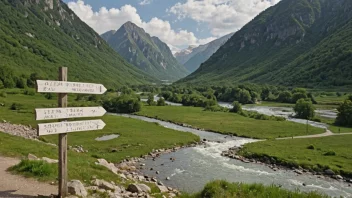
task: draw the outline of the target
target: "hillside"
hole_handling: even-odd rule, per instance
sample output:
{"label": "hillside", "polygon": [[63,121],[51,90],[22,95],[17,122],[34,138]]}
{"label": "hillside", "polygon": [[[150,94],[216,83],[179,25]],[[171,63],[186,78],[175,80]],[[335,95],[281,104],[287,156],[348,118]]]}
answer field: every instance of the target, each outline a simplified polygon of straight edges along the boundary
{"label": "hillside", "polygon": [[115,50],[128,61],[140,69],[153,76],[161,80],[167,80],[174,81],[186,76],[189,72],[187,71],[183,65],[179,64],[173,56],[171,51],[168,46],[157,38],[156,37],[152,37],[141,28],[130,22],[126,22],[120,29],[115,32],[110,31],[102,35],[102,38],[106,39],[110,46]]}
{"label": "hillside", "polygon": [[213,41],[205,45],[200,46],[196,49],[192,50],[195,52],[191,58],[186,62],[185,61],[184,65],[190,72],[193,72],[199,68],[199,66],[212,56],[223,44],[227,42],[227,40],[234,34],[232,33],[231,33]]}
{"label": "hillside", "polygon": [[179,82],[186,83],[204,83],[221,84],[228,83],[232,84],[245,82],[277,84],[288,86],[305,86],[310,87],[341,86],[352,85],[352,20],[352,0],[282,0],[281,2],[263,12],[246,25],[232,37],[194,73]]}
{"label": "hillside", "polygon": [[113,87],[121,85],[147,83],[147,81],[156,81],[155,79],[132,66],[120,56],[112,49],[106,43],[96,32],[78,18],[67,6],[67,5],[59,0],[48,0],[44,1],[28,0],[0,0],[0,89],[3,83],[6,87],[23,87],[27,84],[31,86],[36,78],[57,80],[58,76],[58,66],[65,66],[69,68],[68,79],[71,81],[94,82],[104,83],[107,87]]}

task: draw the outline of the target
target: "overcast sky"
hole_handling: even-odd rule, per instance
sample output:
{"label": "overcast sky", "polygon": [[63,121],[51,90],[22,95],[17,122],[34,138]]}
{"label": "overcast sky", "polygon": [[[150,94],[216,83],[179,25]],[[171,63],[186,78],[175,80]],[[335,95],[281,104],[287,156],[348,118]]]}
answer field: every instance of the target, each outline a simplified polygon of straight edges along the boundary
{"label": "overcast sky", "polygon": [[281,0],[98,0],[64,0],[73,11],[85,22],[100,34],[110,30],[116,30],[122,26],[125,22],[130,21],[145,29],[150,35],[158,37],[170,46],[174,50],[187,47],[189,45],[195,45],[204,44],[232,32],[235,32],[261,12],[267,8],[279,2]]}

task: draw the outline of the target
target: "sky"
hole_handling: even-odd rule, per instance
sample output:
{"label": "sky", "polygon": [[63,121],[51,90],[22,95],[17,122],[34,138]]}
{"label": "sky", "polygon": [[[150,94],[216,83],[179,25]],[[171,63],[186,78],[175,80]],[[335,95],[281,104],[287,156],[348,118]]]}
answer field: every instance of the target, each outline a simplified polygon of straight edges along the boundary
{"label": "sky", "polygon": [[169,45],[169,46],[174,53],[191,45],[199,45],[204,44],[230,33],[237,31],[261,12],[269,7],[274,5],[281,0],[63,0],[80,18],[97,32],[101,34],[111,30],[118,30],[125,22],[130,21],[141,27],[152,36],[156,36]]}

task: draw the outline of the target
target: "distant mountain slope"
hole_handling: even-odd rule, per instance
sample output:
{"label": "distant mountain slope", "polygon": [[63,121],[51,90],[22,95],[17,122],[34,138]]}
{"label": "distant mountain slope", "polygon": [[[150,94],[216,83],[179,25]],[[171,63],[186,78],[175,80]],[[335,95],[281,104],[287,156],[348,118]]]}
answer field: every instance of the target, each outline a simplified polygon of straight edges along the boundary
{"label": "distant mountain slope", "polygon": [[141,28],[130,22],[127,22],[118,30],[112,35],[111,31],[104,34],[102,36],[109,44],[115,50],[128,61],[132,64],[149,74],[161,80],[169,80],[174,81],[186,76],[189,72],[185,68],[183,65],[179,64],[173,56],[171,51],[168,46],[157,38],[156,37],[152,37],[148,34]]}
{"label": "distant mountain slope", "polygon": [[352,85],[352,35],[351,31],[352,1],[348,0],[283,0],[276,5],[266,10],[246,25],[232,37],[194,73],[180,81],[184,83],[210,83],[215,84],[248,82],[278,84],[288,86],[335,86]]}
{"label": "distant mountain slope", "polygon": [[192,57],[186,62],[184,64],[187,70],[191,71],[189,72],[194,72],[195,70],[199,68],[199,66],[213,55],[223,44],[227,42],[227,40],[235,33],[231,33],[213,41],[205,45],[199,46],[200,47],[194,49],[193,52],[194,52]]}
{"label": "distant mountain slope", "polygon": [[136,84],[141,84],[156,80],[145,73],[132,66],[113,50],[108,45],[96,32],[83,22],[70,10],[66,4],[59,0],[48,0],[44,1],[32,0],[0,0],[0,84],[10,87],[30,80],[30,76],[43,78],[55,80],[58,78],[58,66],[65,66],[69,68],[68,77],[70,81],[94,82],[103,83],[109,87],[114,87],[119,85]]}

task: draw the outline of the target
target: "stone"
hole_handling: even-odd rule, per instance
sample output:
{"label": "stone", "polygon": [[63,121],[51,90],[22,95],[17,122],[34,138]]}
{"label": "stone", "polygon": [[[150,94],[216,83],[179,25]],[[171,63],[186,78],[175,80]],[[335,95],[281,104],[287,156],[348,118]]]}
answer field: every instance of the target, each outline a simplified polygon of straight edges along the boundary
{"label": "stone", "polygon": [[172,198],[177,196],[177,195],[173,193],[169,193],[168,196],[168,197]]}
{"label": "stone", "polygon": [[160,172],[158,171],[156,171],[156,174],[160,174]]}
{"label": "stone", "polygon": [[304,183],[301,185],[306,186],[306,184]]}
{"label": "stone", "polygon": [[119,169],[112,163],[107,162],[105,159],[98,159],[98,162],[96,164],[103,166],[107,168],[114,173],[117,174]]}
{"label": "stone", "polygon": [[335,173],[335,172],[330,169],[328,169],[324,171],[325,173],[326,174],[331,176],[336,174]]}
{"label": "stone", "polygon": [[166,180],[170,180],[171,178],[170,177],[166,177]]}
{"label": "stone", "polygon": [[304,173],[300,170],[294,170],[294,172],[300,175]]}
{"label": "stone", "polygon": [[334,177],[335,179],[342,180],[344,178],[340,175],[335,175]]}
{"label": "stone", "polygon": [[29,153],[27,157],[29,161],[30,160],[38,160],[38,157],[30,153]]}
{"label": "stone", "polygon": [[165,186],[164,185],[161,181],[158,181],[157,184],[161,186]]}
{"label": "stone", "polygon": [[127,189],[129,192],[136,193],[141,193],[143,192],[150,193],[151,191],[150,187],[146,186],[148,185],[142,184],[130,184]]}
{"label": "stone", "polygon": [[124,174],[119,174],[120,177],[124,179],[128,179],[127,178]]}
{"label": "stone", "polygon": [[164,193],[169,191],[167,188],[167,187],[159,185],[157,186],[161,193]]}
{"label": "stone", "polygon": [[99,187],[100,188],[107,190],[115,190],[115,186],[112,184],[106,181],[97,179],[93,181],[92,184]]}
{"label": "stone", "polygon": [[58,163],[58,160],[54,159],[52,159],[45,157],[43,157],[40,159],[50,164],[53,164]]}
{"label": "stone", "polygon": [[78,180],[73,180],[69,182],[68,183],[68,192],[72,195],[76,195],[82,197],[87,197],[88,194],[85,188],[82,183]]}

